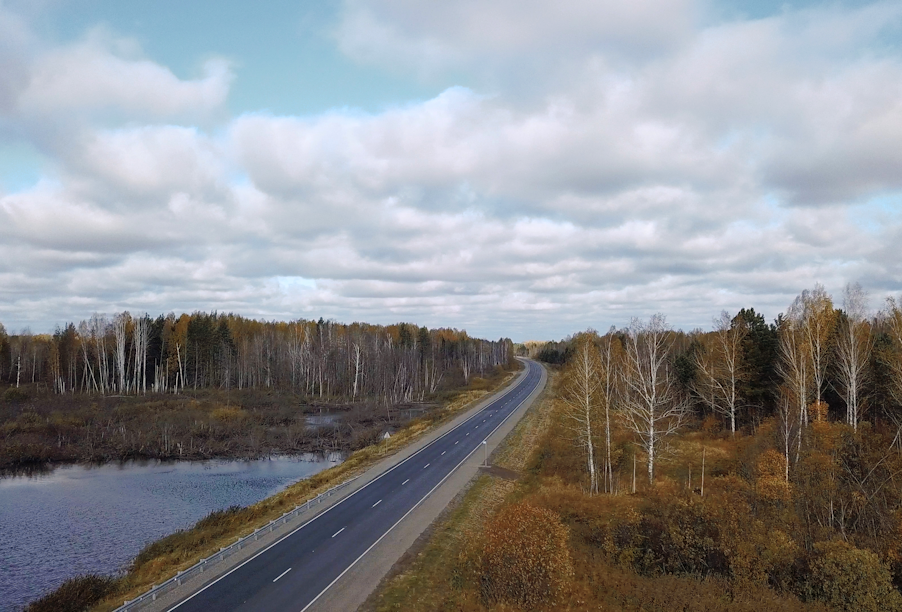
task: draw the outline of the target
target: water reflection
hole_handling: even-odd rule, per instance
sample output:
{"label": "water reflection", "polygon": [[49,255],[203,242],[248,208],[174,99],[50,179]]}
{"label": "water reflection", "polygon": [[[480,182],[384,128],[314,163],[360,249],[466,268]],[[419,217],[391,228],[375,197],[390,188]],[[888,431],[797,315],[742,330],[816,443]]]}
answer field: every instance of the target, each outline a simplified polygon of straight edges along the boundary
{"label": "water reflection", "polygon": [[192,524],[212,511],[235,505],[249,505],[273,494],[290,484],[340,462],[342,457],[336,453],[326,457],[311,455],[244,461],[171,462],[148,461],[86,466],[70,466],[0,478],[0,610],[14,610],[72,576],[87,573],[111,573],[123,568],[147,543]]}

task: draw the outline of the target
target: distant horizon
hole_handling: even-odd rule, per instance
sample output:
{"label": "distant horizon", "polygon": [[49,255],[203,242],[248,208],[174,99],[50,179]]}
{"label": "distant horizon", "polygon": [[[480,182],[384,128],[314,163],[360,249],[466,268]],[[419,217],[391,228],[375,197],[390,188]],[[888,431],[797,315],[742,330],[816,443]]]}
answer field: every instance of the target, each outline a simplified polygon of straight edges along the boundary
{"label": "distant horizon", "polygon": [[[301,320],[311,322],[321,319],[343,325],[347,325],[356,323],[386,326],[406,324],[433,329],[448,328],[466,332],[470,337],[494,340],[501,338],[508,338],[516,344],[526,344],[532,342],[557,342],[590,329],[604,335],[612,326],[619,330],[628,327],[633,317],[629,317],[620,324],[614,323],[602,326],[587,324],[555,337],[523,340],[508,334],[478,333],[464,326],[437,323],[432,324],[411,320],[402,319],[387,321],[341,319],[336,317],[318,316],[275,317],[249,315],[239,312],[210,309],[172,310],[154,313],[127,309],[92,313],[79,317],[68,319],[37,330],[28,325],[21,327],[10,326],[7,321],[0,319],[0,323],[9,335],[19,335],[24,331],[36,335],[52,334],[69,323],[77,324],[81,321],[87,320],[95,314],[108,317],[127,311],[133,316],[146,315],[154,319],[172,314],[177,318],[184,314],[189,315],[196,312],[210,314],[231,315],[250,320],[284,322],[288,323]],[[635,315],[641,319],[659,312],[665,315],[668,325],[675,331],[687,333],[697,330],[711,331],[715,317],[725,310],[731,315],[737,314],[742,308],[733,310],[724,309],[712,313],[707,324],[687,326],[674,325],[665,311],[651,311],[645,316]],[[774,323],[780,314],[785,314],[786,308],[771,316],[752,305],[741,307],[751,309],[763,316],[768,324]],[[882,310],[885,297],[902,297],[902,296],[886,296],[880,299],[880,305],[875,308],[873,304],[868,314],[873,318]],[[833,293],[828,291],[834,299],[834,308],[841,308],[842,304]],[[870,301],[875,302],[873,294]]]}
{"label": "distant horizon", "polygon": [[661,311],[676,330],[708,329],[719,312],[753,307],[771,321],[802,291],[820,281],[837,299],[847,281],[862,283],[876,312],[884,297],[902,293],[902,3],[864,0],[639,0],[633,3],[599,2],[351,0],[302,3],[272,0],[250,7],[233,0],[139,3],[106,0],[72,3],[7,0],[0,3],[0,319],[8,329],[49,331],[62,322],[101,312],[229,311],[269,320],[309,318],[454,327],[480,337],[560,339],[590,326],[601,331]]}

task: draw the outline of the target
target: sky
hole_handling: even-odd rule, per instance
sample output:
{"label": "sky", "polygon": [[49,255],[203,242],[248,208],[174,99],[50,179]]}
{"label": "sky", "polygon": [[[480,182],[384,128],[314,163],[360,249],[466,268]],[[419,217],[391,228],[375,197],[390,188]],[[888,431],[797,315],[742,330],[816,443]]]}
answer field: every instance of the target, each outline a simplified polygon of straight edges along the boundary
{"label": "sky", "polygon": [[753,307],[772,320],[803,290],[821,282],[838,300],[846,283],[861,282],[875,308],[902,288],[902,2],[822,2],[662,0],[607,1],[469,0],[436,3],[413,0],[261,1],[0,0],[0,322],[10,331],[45,332],[96,313],[220,311],[267,319],[327,319],[464,328],[476,336],[519,340],[556,339],[590,327],[601,330],[661,311],[676,329],[708,328],[719,311]]}

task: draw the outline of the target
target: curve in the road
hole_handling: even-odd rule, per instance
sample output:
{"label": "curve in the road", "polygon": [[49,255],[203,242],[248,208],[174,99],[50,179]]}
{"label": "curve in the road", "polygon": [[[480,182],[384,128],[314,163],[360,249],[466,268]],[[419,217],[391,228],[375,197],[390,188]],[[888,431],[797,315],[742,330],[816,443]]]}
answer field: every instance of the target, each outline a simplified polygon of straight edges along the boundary
{"label": "curve in the road", "polygon": [[460,424],[389,469],[344,499],[171,608],[183,612],[216,610],[241,612],[258,610],[297,612],[306,610],[434,491],[504,423],[534,391],[542,379],[540,365],[527,360],[527,372],[513,387]]}

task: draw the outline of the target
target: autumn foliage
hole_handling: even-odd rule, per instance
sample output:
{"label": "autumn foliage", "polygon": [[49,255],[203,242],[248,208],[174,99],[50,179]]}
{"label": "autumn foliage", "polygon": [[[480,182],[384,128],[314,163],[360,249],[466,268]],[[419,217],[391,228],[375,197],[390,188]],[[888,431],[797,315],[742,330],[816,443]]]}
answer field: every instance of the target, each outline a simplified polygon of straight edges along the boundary
{"label": "autumn foliage", "polygon": [[523,503],[506,506],[490,521],[485,530],[483,547],[480,563],[480,589],[483,599],[488,603],[505,602],[519,606],[524,609],[533,609],[560,601],[574,573],[568,547],[569,531],[554,512]]}

